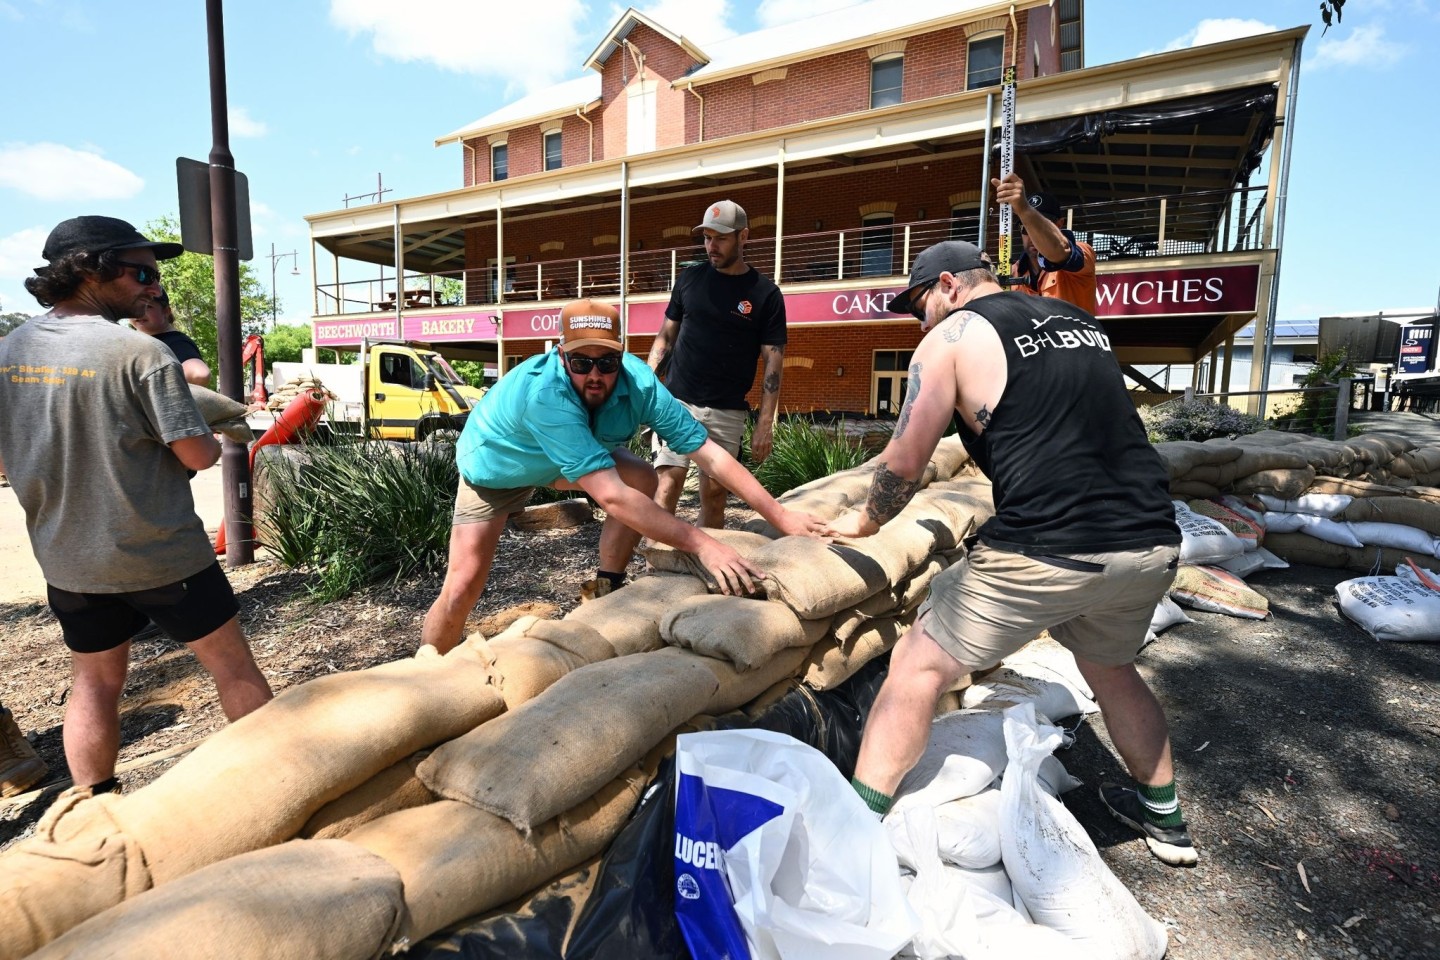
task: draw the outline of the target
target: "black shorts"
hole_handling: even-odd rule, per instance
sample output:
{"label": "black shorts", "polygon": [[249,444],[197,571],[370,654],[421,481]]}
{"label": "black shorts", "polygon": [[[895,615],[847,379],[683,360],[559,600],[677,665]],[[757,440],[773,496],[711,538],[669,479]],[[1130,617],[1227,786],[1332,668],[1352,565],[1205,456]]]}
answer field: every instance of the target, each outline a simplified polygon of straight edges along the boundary
{"label": "black shorts", "polygon": [[75,593],[47,585],[49,605],[62,627],[65,645],[76,653],[99,653],[119,647],[148,623],[153,622],[172,639],[181,643],[191,643],[212,633],[238,614],[239,606],[229,582],[217,562],[190,577],[158,588],[119,594]]}

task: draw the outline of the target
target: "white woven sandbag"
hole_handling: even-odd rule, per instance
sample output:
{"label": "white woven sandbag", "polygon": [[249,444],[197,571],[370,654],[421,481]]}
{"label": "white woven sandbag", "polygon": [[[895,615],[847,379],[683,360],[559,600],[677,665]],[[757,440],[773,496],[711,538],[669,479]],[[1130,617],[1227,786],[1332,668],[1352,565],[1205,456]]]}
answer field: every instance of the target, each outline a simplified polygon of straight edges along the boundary
{"label": "white woven sandbag", "polygon": [[1440,571],[1431,570],[1417,564],[1408,558],[1405,562],[1398,564],[1395,569],[1396,576],[1402,579],[1440,591]]}
{"label": "white woven sandbag", "polygon": [[1379,576],[1359,578],[1338,583],[1335,589],[1341,612],[1376,639],[1399,642],[1440,642],[1440,592],[1415,581],[1400,577]]}
{"label": "white woven sandbag", "polygon": [[[1160,600],[1153,612],[1149,629],[1147,633],[1146,643],[1153,642],[1159,634],[1173,626],[1193,622],[1173,600],[1167,595]],[[1255,556],[1255,553],[1246,553],[1243,557]]]}
{"label": "white woven sandbag", "polygon": [[1174,501],[1176,520],[1182,535],[1180,558],[1181,563],[1208,564],[1239,555],[1245,551],[1245,544],[1219,521],[1193,513],[1183,501]]}
{"label": "white woven sandbag", "polygon": [[1305,494],[1292,499],[1285,499],[1262,493],[1253,495],[1262,502],[1268,512],[1291,513],[1299,513],[1328,518],[1333,518],[1345,510],[1352,503],[1353,497],[1342,494]]}
{"label": "white woven sandbag", "polygon": [[1243,579],[1265,567],[1265,561],[1259,554],[1257,550],[1218,562],[1213,565]]}
{"label": "white woven sandbag", "polygon": [[1122,960],[1161,960],[1167,949],[1167,935],[1164,926],[1146,914],[1130,892],[1107,867],[1086,832],[1065,806],[1042,791],[1036,777],[1040,762],[1054,750],[1062,735],[1057,728],[1039,725],[1030,706],[1020,705],[1005,712],[1004,734],[1009,758],[1002,787],[1001,836],[1003,859],[1008,876],[1035,923],[1059,931],[1095,957]]}
{"label": "white woven sandbag", "polygon": [[1440,557],[1440,539],[1424,531],[1417,528],[1394,523],[1363,521],[1348,523],[1351,531],[1365,546],[1380,546]]}
{"label": "white woven sandbag", "polygon": [[1266,512],[1265,517],[1265,525],[1268,533],[1305,533],[1323,541],[1344,546],[1359,547],[1364,545],[1352,532],[1348,523],[1324,518],[1310,514],[1286,512]]}
{"label": "white woven sandbag", "polygon": [[986,711],[961,710],[937,718],[932,724],[928,743],[918,762],[904,777],[895,792],[895,808],[915,804],[936,807],[942,803],[974,795],[992,783],[1004,768],[1006,756],[1002,728],[1002,713]]}
{"label": "white woven sandbag", "polygon": [[1007,707],[1026,701],[1034,703],[1037,713],[1050,721],[1080,714],[1091,714],[1099,710],[1093,700],[1062,676],[1041,668],[1026,670],[1007,665],[984,677],[982,681],[967,688],[960,694],[963,708],[1002,711]]}

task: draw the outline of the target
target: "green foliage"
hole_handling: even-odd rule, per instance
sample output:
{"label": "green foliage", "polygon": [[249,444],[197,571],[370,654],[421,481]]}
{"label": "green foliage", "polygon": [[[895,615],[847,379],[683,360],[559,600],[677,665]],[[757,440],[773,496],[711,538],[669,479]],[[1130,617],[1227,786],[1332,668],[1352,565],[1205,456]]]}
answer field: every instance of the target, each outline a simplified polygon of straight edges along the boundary
{"label": "green foliage", "polygon": [[[162,283],[169,296],[178,326],[195,340],[207,364],[218,372],[214,262],[211,256],[187,252],[181,256],[161,263]],[[241,326],[243,333],[260,333],[271,315],[271,298],[248,263],[240,262],[239,270]],[[147,223],[142,232],[152,240],[180,242],[179,220],[174,215],[166,215]]]}
{"label": "green foliage", "polygon": [[265,351],[267,363],[284,362],[299,362],[302,358],[302,351],[312,345],[312,337],[311,328],[307,325],[287,325],[281,324],[264,333]]}
{"label": "green foliage", "polygon": [[12,312],[0,314],[0,336],[4,336],[11,332],[30,318],[31,315],[21,312]]}
{"label": "green foliage", "polygon": [[433,288],[436,305],[460,305],[464,303],[464,285],[462,281],[453,277],[423,275],[407,278],[405,289],[415,291],[427,291]]}
{"label": "green foliage", "polygon": [[1291,432],[1316,433],[1328,432],[1335,424],[1335,410],[1338,399],[1338,389],[1313,389],[1334,385],[1340,380],[1354,375],[1356,368],[1347,351],[1342,348],[1318,358],[1316,365],[1302,377],[1298,387],[1314,391],[1302,393],[1299,405],[1293,412],[1276,418],[1274,428]]}
{"label": "green foliage", "polygon": [[1199,398],[1190,401],[1176,400],[1150,407],[1141,408],[1139,412],[1151,443],[1180,440],[1202,441],[1213,438],[1233,438],[1266,429],[1263,419]]}
{"label": "green foliage", "polygon": [[485,365],[482,361],[464,360],[450,360],[450,365],[461,378],[471,386],[479,388],[486,387],[484,372]]}
{"label": "green foliage", "polygon": [[[774,430],[772,452],[764,462],[752,467],[755,477],[767,491],[776,496],[812,480],[860,465],[870,456],[860,443],[846,436],[842,422],[827,426],[820,425],[805,417],[788,417],[778,420]],[[748,455],[751,430],[747,430],[741,450]]]}
{"label": "green foliage", "polygon": [[336,600],[374,583],[395,582],[420,574],[437,573],[445,570],[457,478],[453,444],[436,442],[405,444],[353,441],[306,445],[297,463],[284,459],[266,457],[265,480],[269,504],[259,523],[261,539],[287,567],[311,567],[318,575],[310,590],[317,602]]}

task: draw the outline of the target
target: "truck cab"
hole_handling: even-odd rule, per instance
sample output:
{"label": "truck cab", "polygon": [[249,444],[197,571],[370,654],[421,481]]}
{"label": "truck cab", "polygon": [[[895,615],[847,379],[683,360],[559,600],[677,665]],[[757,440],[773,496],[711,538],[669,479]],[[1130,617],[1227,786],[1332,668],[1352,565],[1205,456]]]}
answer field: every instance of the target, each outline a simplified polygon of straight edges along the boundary
{"label": "truck cab", "polygon": [[461,429],[470,411],[485,391],[467,385],[442,356],[434,351],[400,343],[375,343],[364,355],[369,436],[380,439],[422,440],[439,431]]}

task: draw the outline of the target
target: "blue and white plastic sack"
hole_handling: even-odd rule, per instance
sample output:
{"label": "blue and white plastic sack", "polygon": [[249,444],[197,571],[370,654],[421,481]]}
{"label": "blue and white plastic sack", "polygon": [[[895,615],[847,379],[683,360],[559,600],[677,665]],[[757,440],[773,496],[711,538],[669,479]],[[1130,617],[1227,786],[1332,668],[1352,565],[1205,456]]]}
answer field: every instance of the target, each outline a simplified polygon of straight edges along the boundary
{"label": "blue and white plastic sack", "polygon": [[767,960],[797,960],[819,956],[832,960],[880,960],[892,957],[914,936],[919,924],[902,891],[896,858],[881,824],[824,754],[788,736],[761,730],[731,730],[681,735],[678,739],[675,833],[676,916],[691,952],[695,957]]}

